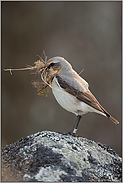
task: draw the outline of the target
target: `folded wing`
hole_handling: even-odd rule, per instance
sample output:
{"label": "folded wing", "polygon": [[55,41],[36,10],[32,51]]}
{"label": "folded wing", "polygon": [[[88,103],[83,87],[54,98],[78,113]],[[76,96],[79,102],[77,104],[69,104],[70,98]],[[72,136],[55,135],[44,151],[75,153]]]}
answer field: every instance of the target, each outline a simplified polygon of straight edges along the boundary
{"label": "folded wing", "polygon": [[110,120],[116,124],[120,123],[110,115],[100,104],[94,96],[89,90],[84,91],[86,92],[79,91],[72,86],[71,87],[70,82],[68,85],[68,82],[67,82],[60,77],[61,76],[56,75],[56,79],[57,78],[59,83],[61,87],[62,88],[67,92],[74,96],[79,100],[87,104],[95,109],[100,111],[105,114],[106,114],[106,115]]}

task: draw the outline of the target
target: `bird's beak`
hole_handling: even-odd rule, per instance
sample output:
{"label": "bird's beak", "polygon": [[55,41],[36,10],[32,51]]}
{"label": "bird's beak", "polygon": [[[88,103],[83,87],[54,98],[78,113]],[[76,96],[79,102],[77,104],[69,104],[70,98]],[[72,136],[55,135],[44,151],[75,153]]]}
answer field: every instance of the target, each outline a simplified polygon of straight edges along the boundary
{"label": "bird's beak", "polygon": [[49,64],[48,62],[46,66],[48,67],[51,63],[50,61]]}
{"label": "bird's beak", "polygon": [[49,70],[48,66],[52,63],[50,62],[46,64],[46,70],[49,71]]}

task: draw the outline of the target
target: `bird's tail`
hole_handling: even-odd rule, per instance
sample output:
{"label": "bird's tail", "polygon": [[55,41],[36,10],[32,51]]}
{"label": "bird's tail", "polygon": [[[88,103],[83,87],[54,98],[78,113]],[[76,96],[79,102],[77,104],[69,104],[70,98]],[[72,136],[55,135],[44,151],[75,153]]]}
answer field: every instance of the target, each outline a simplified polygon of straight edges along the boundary
{"label": "bird's tail", "polygon": [[108,118],[113,122],[116,124],[119,124],[119,122],[114,118],[110,115]]}
{"label": "bird's tail", "polygon": [[103,113],[107,114],[106,115],[113,123],[118,124],[120,123],[108,113],[102,106],[98,103],[100,107],[103,111]]}

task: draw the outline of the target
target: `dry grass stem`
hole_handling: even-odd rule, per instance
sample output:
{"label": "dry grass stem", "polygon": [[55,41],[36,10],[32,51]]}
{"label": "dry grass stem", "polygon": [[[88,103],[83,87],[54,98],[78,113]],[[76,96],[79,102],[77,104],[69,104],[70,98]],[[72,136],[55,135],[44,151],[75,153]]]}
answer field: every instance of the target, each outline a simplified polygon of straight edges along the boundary
{"label": "dry grass stem", "polygon": [[79,74],[80,75],[84,70],[85,69],[82,69]]}
{"label": "dry grass stem", "polygon": [[[32,66],[28,65],[27,67],[18,69],[11,69],[13,68],[8,69],[4,69],[4,71],[9,71],[12,76],[12,71],[22,71],[29,70],[34,71],[39,74],[43,82],[33,81],[31,82],[34,87],[37,88],[39,93],[37,94],[40,95],[45,94],[45,89],[47,93],[48,92],[47,88],[50,86],[51,88],[50,83],[50,77],[48,73],[47,66],[48,61],[47,60],[47,55],[46,57],[45,52],[43,52],[44,58],[45,58],[43,61],[42,57],[38,56],[39,58],[38,60],[34,62],[34,66]],[[47,94],[46,95],[47,97]]]}

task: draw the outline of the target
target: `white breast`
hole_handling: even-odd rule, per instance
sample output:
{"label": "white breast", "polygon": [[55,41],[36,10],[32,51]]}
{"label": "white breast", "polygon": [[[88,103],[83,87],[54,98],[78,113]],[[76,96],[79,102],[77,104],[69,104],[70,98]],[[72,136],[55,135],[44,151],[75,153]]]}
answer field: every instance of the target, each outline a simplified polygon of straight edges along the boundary
{"label": "white breast", "polygon": [[63,89],[62,89],[58,83],[57,79],[55,77],[52,83],[52,91],[58,103],[64,108],[70,112],[75,113],[76,109],[76,98],[72,96],[72,95],[68,93]]}

